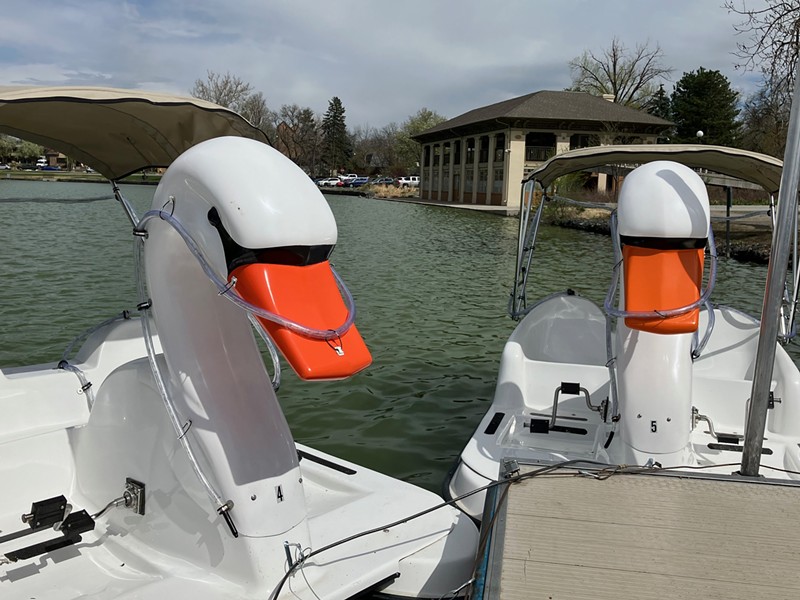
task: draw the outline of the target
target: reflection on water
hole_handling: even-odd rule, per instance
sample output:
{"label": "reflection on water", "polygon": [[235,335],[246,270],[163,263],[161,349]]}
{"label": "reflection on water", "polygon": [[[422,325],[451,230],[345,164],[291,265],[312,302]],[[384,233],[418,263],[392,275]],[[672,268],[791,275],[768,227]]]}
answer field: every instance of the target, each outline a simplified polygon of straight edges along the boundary
{"label": "reflection on water", "polygon": [[[514,325],[505,313],[512,276],[517,220],[461,210],[339,196],[328,198],[339,225],[339,241],[332,260],[356,298],[357,324],[373,354],[373,366],[345,382],[316,383],[300,382],[286,366],[279,395],[297,440],[437,491],[446,472],[486,410],[492,396],[500,352]],[[5,322],[0,332],[0,366],[56,361],[72,338],[96,322],[136,305],[131,226],[105,185],[0,181],[0,242],[4,251],[0,294]],[[601,303],[608,285],[613,259],[608,237],[554,228],[543,228],[537,248],[537,262],[531,277],[535,297],[570,288]],[[758,313],[767,268],[721,261],[715,299]],[[123,189],[141,215],[148,207],[153,187],[130,186]],[[43,202],[39,199],[57,197],[61,202]]]}

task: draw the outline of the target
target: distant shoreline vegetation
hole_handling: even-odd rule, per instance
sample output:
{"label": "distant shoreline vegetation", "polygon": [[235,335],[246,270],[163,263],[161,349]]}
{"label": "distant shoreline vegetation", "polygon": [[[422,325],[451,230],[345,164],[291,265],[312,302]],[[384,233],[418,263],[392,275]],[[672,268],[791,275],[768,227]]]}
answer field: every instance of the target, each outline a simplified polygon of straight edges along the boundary
{"label": "distant shoreline vegetation", "polygon": [[[99,173],[93,172],[71,171],[62,170],[54,171],[45,171],[39,170],[33,171],[12,169],[0,172],[0,180],[56,181],[61,182],[100,183],[108,183],[109,180]],[[119,183],[128,184],[135,184],[156,185],[160,182],[161,174],[155,173],[136,173],[119,180]]]}

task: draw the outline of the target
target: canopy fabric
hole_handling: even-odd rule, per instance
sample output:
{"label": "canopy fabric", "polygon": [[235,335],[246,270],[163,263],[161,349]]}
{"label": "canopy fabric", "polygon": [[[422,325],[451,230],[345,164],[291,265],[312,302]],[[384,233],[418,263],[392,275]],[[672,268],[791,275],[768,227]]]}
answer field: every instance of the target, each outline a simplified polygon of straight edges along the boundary
{"label": "canopy fabric", "polygon": [[46,87],[0,86],[0,133],[5,133],[58,151],[90,167],[111,180],[115,180],[145,168],[166,167],[187,149],[205,140],[222,136],[241,136],[269,143],[266,134],[233,111],[203,100],[155,92],[93,87]]}
{"label": "canopy fabric", "polygon": [[570,173],[612,164],[627,166],[642,164],[658,160],[672,160],[696,169],[704,169],[758,184],[770,193],[775,193],[779,189],[783,164],[781,160],[764,154],[738,149],[720,146],[692,144],[661,144],[645,145],[600,146],[578,149],[556,155],[532,171],[526,180],[537,180],[545,189],[557,178]]}

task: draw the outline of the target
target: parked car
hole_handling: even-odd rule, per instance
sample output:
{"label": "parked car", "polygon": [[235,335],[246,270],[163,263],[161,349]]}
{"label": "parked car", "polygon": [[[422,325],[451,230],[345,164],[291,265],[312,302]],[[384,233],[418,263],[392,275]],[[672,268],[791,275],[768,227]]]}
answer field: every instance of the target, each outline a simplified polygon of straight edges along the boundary
{"label": "parked car", "polygon": [[61,167],[57,165],[53,166],[49,165],[46,165],[39,168],[44,171],[60,171]]}
{"label": "parked car", "polygon": [[349,182],[359,177],[357,174],[351,174],[353,173],[339,176],[343,183],[343,185],[347,185],[348,183]]}
{"label": "parked car", "polygon": [[419,176],[405,176],[397,178],[397,185],[401,187],[419,187]]}
{"label": "parked car", "polygon": [[344,187],[354,187],[352,188],[359,187],[365,185],[369,182],[369,177],[357,177],[349,180],[344,183]]}
{"label": "parked car", "polygon": [[323,187],[331,187],[336,186],[341,184],[341,180],[336,177],[327,177],[329,178],[320,179],[317,183],[318,186]]}
{"label": "parked car", "polygon": [[394,178],[388,177],[379,177],[371,181],[372,185],[383,185],[387,186],[390,185],[394,185],[395,181]]}
{"label": "parked car", "polygon": [[0,164],[0,170],[10,170],[11,168],[11,166],[7,164]]}

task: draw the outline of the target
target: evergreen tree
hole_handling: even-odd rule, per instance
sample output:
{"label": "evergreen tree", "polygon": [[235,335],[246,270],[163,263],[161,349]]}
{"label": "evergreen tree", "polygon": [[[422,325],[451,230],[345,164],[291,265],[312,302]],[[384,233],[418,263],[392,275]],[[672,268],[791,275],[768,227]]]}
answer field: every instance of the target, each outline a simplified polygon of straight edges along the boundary
{"label": "evergreen tree", "polygon": [[[670,97],[665,90],[662,83],[646,106],[647,112],[657,117],[670,121],[673,119],[671,101]],[[674,127],[666,128],[660,135],[658,139],[659,143],[668,143],[674,140]]]}
{"label": "evergreen tree", "polygon": [[676,125],[675,141],[692,143],[698,141],[697,132],[703,131],[702,143],[732,146],[736,146],[740,140],[739,130],[741,126],[737,119],[739,112],[737,108],[738,94],[731,87],[726,77],[716,70],[707,70],[701,67],[696,71],[685,73],[676,84],[671,99],[672,119]]}
{"label": "evergreen tree", "polygon": [[670,97],[665,90],[663,84],[660,84],[659,88],[648,103],[647,107],[647,112],[653,115],[666,120],[672,120],[672,114],[671,101]]}
{"label": "evergreen tree", "polygon": [[352,144],[346,129],[345,110],[339,97],[334,97],[330,100],[328,108],[323,117],[321,127],[322,131],[323,163],[331,170],[338,170],[347,168],[352,159]]}

